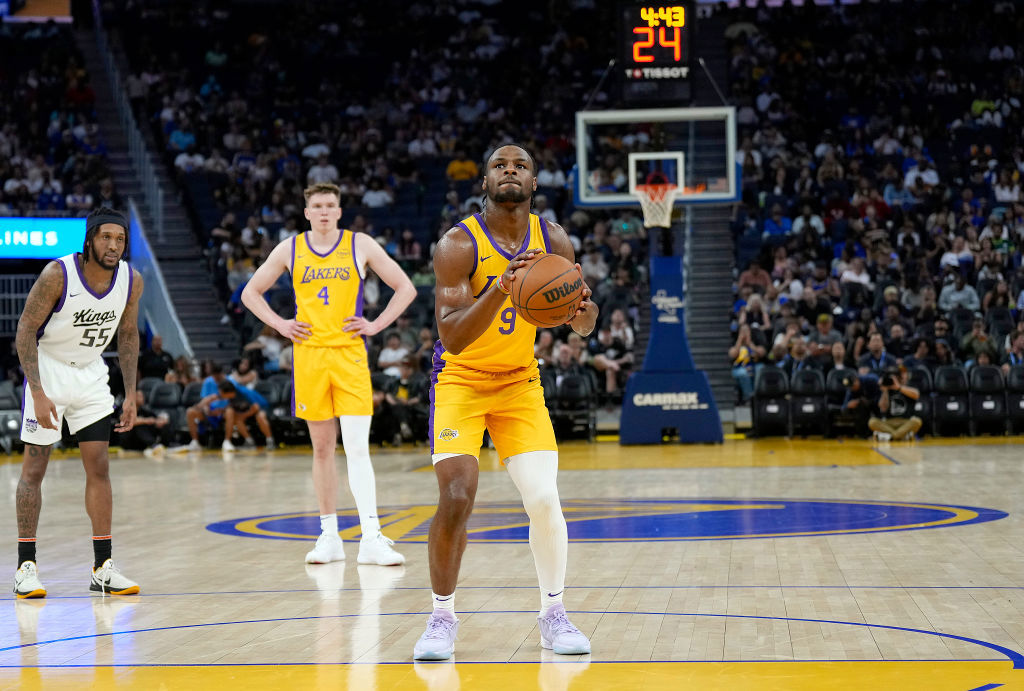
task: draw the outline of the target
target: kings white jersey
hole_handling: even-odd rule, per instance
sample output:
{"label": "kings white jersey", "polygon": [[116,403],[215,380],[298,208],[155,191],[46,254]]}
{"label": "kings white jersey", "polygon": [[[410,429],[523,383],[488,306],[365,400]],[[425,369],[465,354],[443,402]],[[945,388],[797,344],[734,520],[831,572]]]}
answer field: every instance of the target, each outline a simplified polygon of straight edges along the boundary
{"label": "kings white jersey", "polygon": [[126,261],[119,261],[108,289],[102,293],[94,293],[87,284],[81,272],[79,252],[56,259],[63,269],[65,288],[52,313],[37,334],[39,351],[53,359],[76,367],[80,367],[101,359],[102,353],[111,340],[115,338],[118,326],[131,294],[133,277],[133,271]]}

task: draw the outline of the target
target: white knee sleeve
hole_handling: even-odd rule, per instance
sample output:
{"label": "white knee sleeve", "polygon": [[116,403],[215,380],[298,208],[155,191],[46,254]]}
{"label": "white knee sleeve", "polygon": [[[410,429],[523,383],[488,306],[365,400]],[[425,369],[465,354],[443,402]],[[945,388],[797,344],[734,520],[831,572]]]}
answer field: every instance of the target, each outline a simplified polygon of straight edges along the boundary
{"label": "white knee sleeve", "polygon": [[375,536],[380,529],[375,490],[375,477],[369,453],[369,433],[371,421],[371,416],[339,416],[350,489],[355,500],[360,517],[361,531],[364,536],[370,537]]}

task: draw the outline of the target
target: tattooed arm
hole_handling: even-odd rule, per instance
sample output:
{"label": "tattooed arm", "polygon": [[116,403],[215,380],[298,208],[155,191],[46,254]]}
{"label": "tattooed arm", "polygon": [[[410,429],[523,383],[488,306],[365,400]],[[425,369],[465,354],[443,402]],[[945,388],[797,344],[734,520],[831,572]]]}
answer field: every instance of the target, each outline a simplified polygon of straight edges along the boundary
{"label": "tattooed arm", "polygon": [[39,424],[44,428],[57,429],[56,423],[57,417],[55,406],[43,390],[40,380],[38,364],[38,345],[37,334],[52,313],[57,303],[65,293],[64,272],[58,262],[51,262],[43,270],[31,289],[18,323],[16,338],[17,353],[35,406]]}
{"label": "tattooed arm", "polygon": [[139,272],[133,268],[132,293],[129,297],[125,311],[122,315],[118,329],[118,354],[125,390],[125,399],[122,405],[122,413],[119,421],[115,428],[116,432],[128,432],[134,425],[137,411],[135,397],[139,350],[138,309],[144,286],[144,282]]}

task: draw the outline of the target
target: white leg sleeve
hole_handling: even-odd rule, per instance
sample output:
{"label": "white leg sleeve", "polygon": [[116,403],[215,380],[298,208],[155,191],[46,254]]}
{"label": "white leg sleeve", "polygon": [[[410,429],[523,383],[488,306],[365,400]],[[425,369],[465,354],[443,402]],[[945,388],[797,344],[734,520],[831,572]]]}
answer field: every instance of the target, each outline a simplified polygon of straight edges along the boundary
{"label": "white leg sleeve", "polygon": [[371,422],[371,416],[339,416],[344,451],[346,456],[349,485],[358,509],[362,535],[368,537],[373,537],[380,531],[375,490],[375,477],[369,453],[369,434]]}
{"label": "white leg sleeve", "polygon": [[506,458],[506,467],[522,497],[523,503],[530,520],[529,539],[535,561],[542,598],[542,610],[554,600],[560,601],[565,579],[568,545],[566,522],[561,509],[557,486],[558,455],[556,451],[533,451]]}

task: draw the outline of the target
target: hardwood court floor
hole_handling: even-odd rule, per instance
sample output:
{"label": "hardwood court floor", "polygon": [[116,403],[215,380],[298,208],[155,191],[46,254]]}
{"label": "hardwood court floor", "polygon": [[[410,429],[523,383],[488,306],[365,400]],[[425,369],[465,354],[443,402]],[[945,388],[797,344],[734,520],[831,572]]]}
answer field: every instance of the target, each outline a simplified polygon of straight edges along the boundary
{"label": "hardwood court floor", "polygon": [[[720,446],[621,447],[614,443],[562,445],[560,487],[571,536],[566,604],[574,622],[592,638],[593,655],[564,658],[541,649],[535,620],[538,595],[524,518],[515,488],[491,452],[484,453],[478,504],[456,598],[461,625],[454,663],[412,664],[411,653],[430,606],[425,537],[437,491],[423,448],[374,451],[382,521],[408,560],[404,567],[358,566],[354,542],[347,545],[349,562],[313,567],[301,561],[318,529],[306,449],[261,453],[172,455],[158,461],[129,455],[113,458],[115,561],[142,586],[142,594],[121,599],[89,595],[90,531],[83,504],[84,476],[76,455],[52,461],[44,488],[38,559],[47,599],[15,602],[8,589],[0,598],[0,688],[92,688],[617,689],[1024,689],[1024,475],[1019,438],[889,444],[808,440],[729,441]],[[0,524],[8,542],[8,580],[15,567],[14,497],[19,459],[0,459]],[[359,538],[345,482],[339,509],[343,538]]]}

